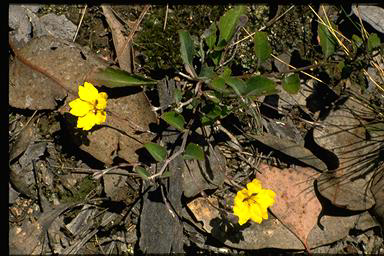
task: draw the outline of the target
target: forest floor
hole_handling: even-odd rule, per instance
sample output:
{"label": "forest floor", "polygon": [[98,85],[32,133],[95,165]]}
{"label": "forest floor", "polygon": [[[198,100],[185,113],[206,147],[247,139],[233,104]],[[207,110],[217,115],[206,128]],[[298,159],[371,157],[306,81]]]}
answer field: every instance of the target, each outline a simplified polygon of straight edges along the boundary
{"label": "forest floor", "polygon": [[[384,166],[383,162],[384,120],[384,46],[383,7],[379,5],[358,8],[349,6],[270,5],[245,5],[245,12],[237,21],[231,40],[221,52],[223,60],[217,64],[208,49],[211,23],[221,28],[221,18],[234,6],[176,5],[163,6],[149,5],[10,5],[9,96],[9,226],[10,254],[144,254],[171,253],[252,254],[274,255],[318,253],[384,255]],[[76,128],[76,117],[70,114],[69,102],[77,97],[78,86],[83,84],[96,67],[111,67],[139,75],[143,86],[117,87],[94,83],[98,90],[108,93],[107,122],[86,131]],[[261,180],[262,187],[276,192],[275,201],[261,225],[251,220],[241,226],[233,212],[234,199],[237,192],[254,179]],[[226,72],[237,81],[263,79],[273,82],[273,89],[261,88],[258,94],[222,96],[211,80],[202,79],[207,73],[203,72],[206,63],[215,68],[214,82],[224,78],[223,86],[230,88],[225,76]],[[271,50],[266,61],[259,61],[255,31],[266,32]],[[189,32],[195,52],[189,68],[186,62],[189,52],[180,50],[181,30]],[[298,74],[298,89],[292,89],[288,74]],[[162,150],[147,147],[150,142],[165,148],[165,156],[155,156]],[[166,111],[182,117],[182,129],[178,128],[180,118],[165,119]],[[326,26],[320,27],[320,19],[332,24],[333,30]],[[203,63],[204,58],[214,61]]]}

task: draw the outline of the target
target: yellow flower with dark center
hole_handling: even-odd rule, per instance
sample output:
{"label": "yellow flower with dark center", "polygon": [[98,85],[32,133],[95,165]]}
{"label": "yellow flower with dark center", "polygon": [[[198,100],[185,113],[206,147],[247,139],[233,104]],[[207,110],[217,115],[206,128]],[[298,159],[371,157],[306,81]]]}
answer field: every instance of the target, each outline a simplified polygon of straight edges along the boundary
{"label": "yellow flower with dark center", "polygon": [[271,190],[266,189],[262,189],[261,182],[255,178],[253,181],[247,184],[247,188],[240,190],[235,197],[234,202],[234,208],[233,206],[234,215],[238,216],[239,220],[239,224],[242,225],[248,221],[249,219],[260,224],[263,219],[268,219],[268,215],[267,208],[271,206],[274,203],[276,194]]}
{"label": "yellow flower with dark center", "polygon": [[93,126],[97,124],[101,124],[106,121],[106,108],[108,95],[104,92],[99,92],[91,83],[85,82],[83,86],[79,86],[78,95],[80,97],[70,102],[69,105],[71,108],[70,113],[73,115],[78,117],[77,124],[77,128],[81,128],[84,130],[90,130]]}

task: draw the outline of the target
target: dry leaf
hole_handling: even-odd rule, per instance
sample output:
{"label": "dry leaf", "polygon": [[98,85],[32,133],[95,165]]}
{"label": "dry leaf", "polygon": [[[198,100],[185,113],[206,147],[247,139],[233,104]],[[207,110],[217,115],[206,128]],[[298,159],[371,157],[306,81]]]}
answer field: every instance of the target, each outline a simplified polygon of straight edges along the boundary
{"label": "dry leaf", "polygon": [[109,6],[101,5],[103,13],[110,28],[111,28],[113,41],[119,64],[120,68],[132,74],[133,69],[132,54],[132,49],[131,42],[129,42],[127,47],[123,48],[128,38],[123,35],[122,31],[125,31],[124,27],[117,19]]}
{"label": "dry leaf", "polygon": [[367,131],[363,124],[367,122],[362,119],[372,116],[372,112],[361,102],[349,97],[344,104],[329,114],[322,123],[324,128],[316,127],[313,134],[315,143],[333,153],[337,158],[334,164],[336,169],[331,172],[323,173],[318,180],[318,188],[322,196],[328,199],[336,206],[356,211],[370,209],[374,204],[374,200],[369,189],[369,181],[373,174],[373,169],[379,156],[379,149],[382,143],[383,135],[377,134],[370,138],[366,136]]}
{"label": "dry leaf", "polygon": [[235,248],[247,250],[252,250],[266,248],[274,248],[300,250],[304,249],[303,245],[297,237],[291,232],[278,220],[272,216],[269,216],[269,219],[264,221],[260,224],[249,222],[245,225],[241,226],[236,223],[234,214],[224,218],[214,206],[218,207],[218,203],[216,199],[211,197],[207,198],[208,199],[199,197],[188,203],[188,207],[198,222],[203,222],[203,228],[214,237],[226,245]]}
{"label": "dry leaf", "polygon": [[366,211],[362,213],[350,216],[332,216],[326,215],[322,216],[320,221],[322,228],[319,227],[319,225],[315,225],[311,231],[308,237],[308,244],[310,248],[314,248],[320,246],[332,243],[346,237],[351,229],[355,229],[365,231],[376,226],[375,222],[370,214]]}
{"label": "dry leaf", "polygon": [[207,189],[215,189],[223,184],[226,167],[225,162],[225,158],[217,146],[213,150],[209,147],[209,154],[206,154],[207,158],[202,161],[198,161],[194,160],[190,161],[186,161],[186,168],[183,169],[182,177],[183,179],[183,190],[184,196],[188,197],[192,197]]}
{"label": "dry leaf", "polygon": [[381,166],[376,172],[372,182],[371,189],[372,192],[376,202],[374,209],[373,208],[374,213],[384,229],[384,166]]}
{"label": "dry leaf", "polygon": [[282,153],[300,161],[305,164],[313,167],[322,171],[327,169],[326,165],[319,159],[309,150],[302,146],[288,139],[282,138],[269,134],[265,134],[261,136],[255,135],[249,135],[254,139]]}
{"label": "dry leaf", "polygon": [[257,175],[257,178],[261,180],[263,188],[272,190],[276,193],[275,204],[270,208],[274,215],[298,237],[307,249],[309,249],[307,242],[308,237],[310,232],[317,222],[322,207],[315,194],[313,183],[318,174],[314,169],[300,167],[285,169],[280,169],[275,167],[271,167],[265,164],[261,164],[259,168],[261,173]]}
{"label": "dry leaf", "polygon": [[106,67],[105,63],[96,57],[88,50],[83,49],[77,45],[66,41],[49,36],[44,36],[32,39],[24,47],[18,48],[17,43],[11,35],[10,37],[10,44],[12,49],[15,54],[16,60],[10,67],[9,73],[10,77],[9,96],[11,106],[18,108],[26,108],[34,110],[49,109],[54,109],[56,106],[56,100],[64,98],[69,93],[73,95],[77,95],[77,86],[84,83],[86,75],[92,70],[101,67]]}

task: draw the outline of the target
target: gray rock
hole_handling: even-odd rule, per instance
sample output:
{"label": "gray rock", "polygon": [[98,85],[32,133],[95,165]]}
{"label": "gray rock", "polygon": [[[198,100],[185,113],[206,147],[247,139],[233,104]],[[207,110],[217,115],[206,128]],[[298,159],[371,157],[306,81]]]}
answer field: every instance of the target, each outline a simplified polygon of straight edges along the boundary
{"label": "gray rock", "polygon": [[22,41],[27,42],[30,40],[31,36],[32,27],[27,14],[25,8],[19,5],[9,5],[9,27],[15,31],[15,39],[18,41]]}
{"label": "gray rock", "polygon": [[76,32],[77,27],[63,15],[59,16],[52,13],[50,13],[43,16],[39,19],[32,20],[33,26],[34,35],[39,36],[50,35],[54,37],[63,39],[68,40],[72,40]]}

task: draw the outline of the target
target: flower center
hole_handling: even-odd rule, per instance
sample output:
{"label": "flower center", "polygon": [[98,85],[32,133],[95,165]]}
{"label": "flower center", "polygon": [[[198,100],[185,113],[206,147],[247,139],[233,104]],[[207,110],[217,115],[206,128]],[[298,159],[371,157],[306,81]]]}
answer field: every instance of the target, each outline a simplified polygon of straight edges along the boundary
{"label": "flower center", "polygon": [[[252,203],[256,203],[256,200],[253,198],[259,193],[252,193],[251,195],[243,199],[243,202]],[[249,202],[250,201],[252,202]]]}

